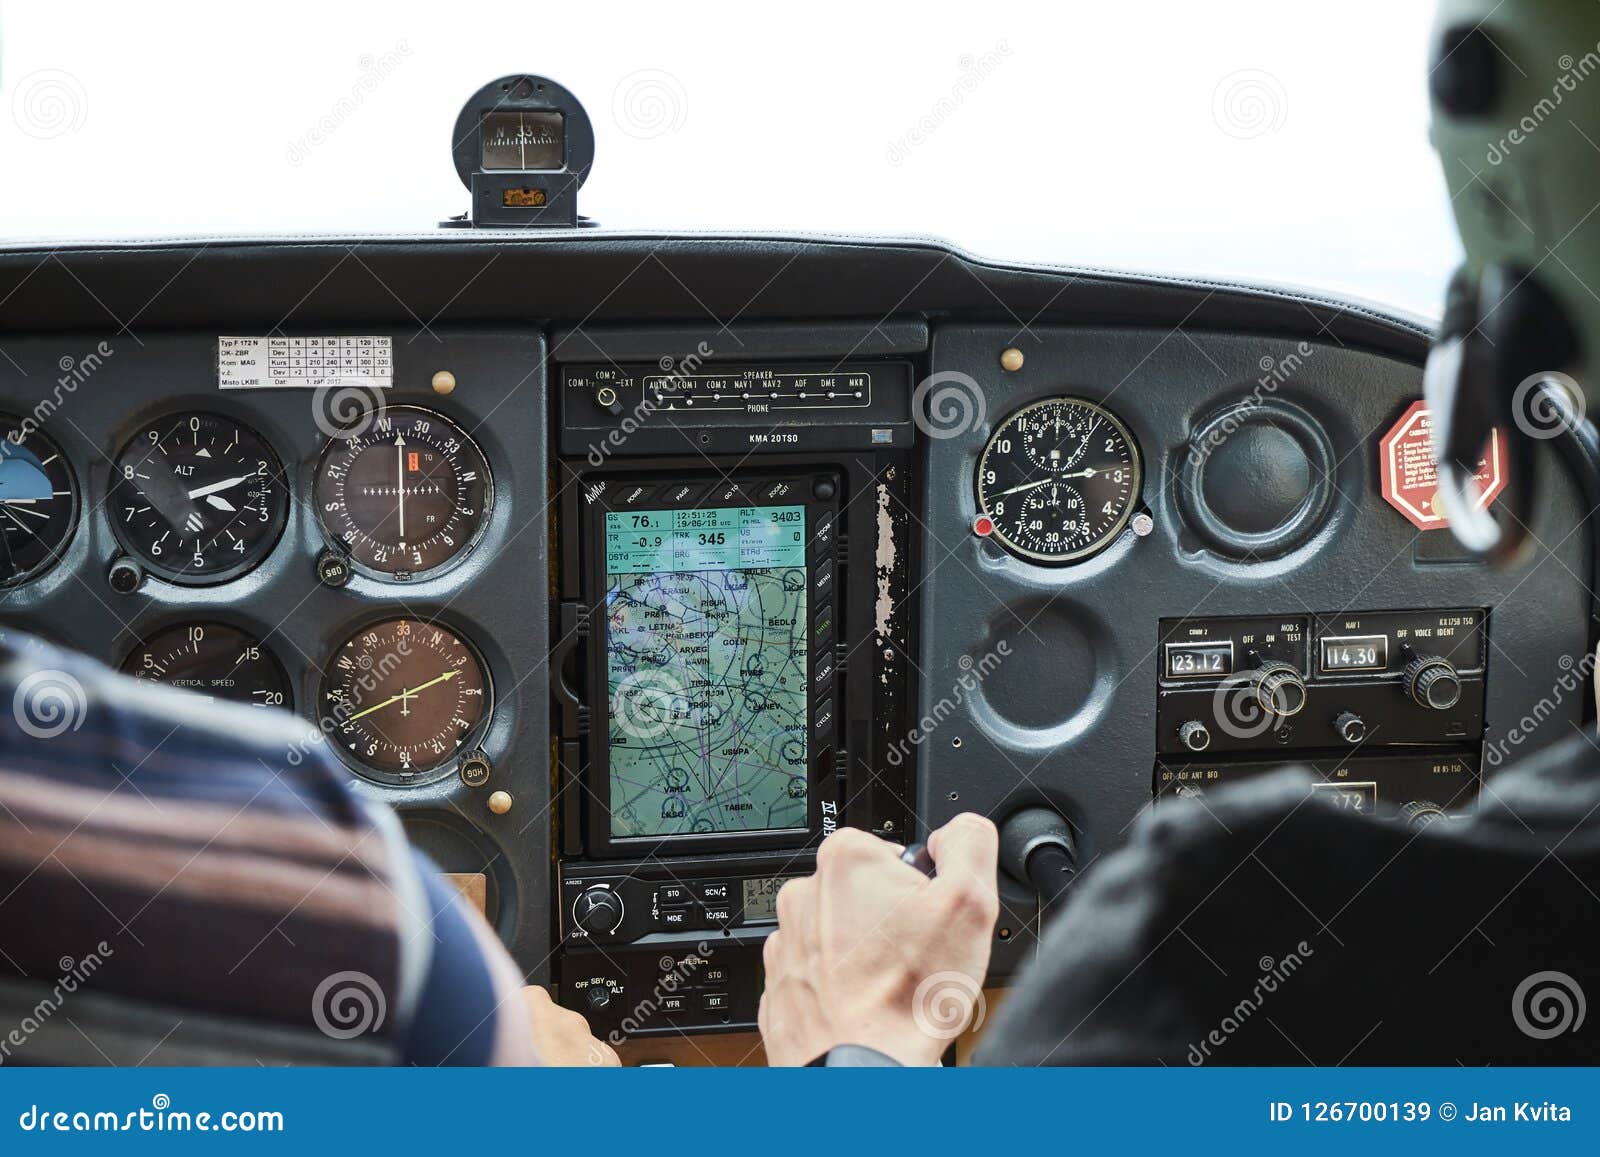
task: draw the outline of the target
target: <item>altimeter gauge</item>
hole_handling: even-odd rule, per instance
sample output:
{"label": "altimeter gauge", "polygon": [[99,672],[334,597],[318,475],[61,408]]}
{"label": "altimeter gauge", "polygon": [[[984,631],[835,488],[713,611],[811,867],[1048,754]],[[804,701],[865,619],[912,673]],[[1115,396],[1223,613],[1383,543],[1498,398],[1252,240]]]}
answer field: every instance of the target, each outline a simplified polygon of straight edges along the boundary
{"label": "altimeter gauge", "polygon": [[114,531],[124,547],[154,573],[176,583],[198,585],[221,582],[241,575],[259,564],[277,543],[287,519],[288,489],[280,461],[260,435],[232,418],[212,413],[186,412],[157,419],[128,442],[117,456],[107,510]]}

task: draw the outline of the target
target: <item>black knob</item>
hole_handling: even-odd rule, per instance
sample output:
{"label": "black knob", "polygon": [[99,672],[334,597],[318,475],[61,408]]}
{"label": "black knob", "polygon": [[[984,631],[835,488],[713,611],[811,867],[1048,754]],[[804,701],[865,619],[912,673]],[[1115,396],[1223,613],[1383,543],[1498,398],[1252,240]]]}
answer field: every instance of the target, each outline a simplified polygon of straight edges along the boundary
{"label": "black knob", "polygon": [[1365,721],[1358,715],[1352,712],[1346,711],[1337,716],[1334,722],[1334,729],[1341,739],[1352,744],[1360,743],[1366,738],[1368,731]]}
{"label": "black knob", "polygon": [[1191,720],[1182,724],[1179,729],[1179,739],[1185,747],[1194,752],[1200,752],[1209,747],[1211,740],[1211,734],[1205,724],[1197,720]]}
{"label": "black knob", "polygon": [[108,583],[112,590],[119,594],[130,594],[139,588],[144,579],[144,572],[137,562],[127,557],[118,557],[111,565],[108,572]]}
{"label": "black knob", "polygon": [[1461,680],[1455,668],[1448,660],[1436,656],[1422,655],[1413,660],[1406,669],[1404,679],[1405,689],[1412,699],[1423,708],[1442,711],[1452,709],[1460,700],[1462,692]]}
{"label": "black knob", "polygon": [[1076,843],[1067,820],[1053,809],[1035,806],[1011,815],[1001,826],[999,834],[999,858],[1001,867],[1018,880],[1030,884],[1038,893],[1042,910],[1050,908],[1065,890],[1076,874]]}
{"label": "black knob", "polygon": [[1268,714],[1284,718],[1297,714],[1306,706],[1307,688],[1299,670],[1289,664],[1278,661],[1266,661],[1260,667],[1256,676],[1256,695],[1259,704]]}
{"label": "black knob", "polygon": [[592,935],[609,935],[620,925],[623,915],[623,904],[621,898],[608,888],[596,886],[587,889],[579,895],[574,907],[574,917],[578,926]]}
{"label": "black knob", "polygon": [[611,1003],[613,994],[610,988],[605,983],[592,982],[585,991],[585,1000],[590,1010],[595,1011],[603,1010]]}

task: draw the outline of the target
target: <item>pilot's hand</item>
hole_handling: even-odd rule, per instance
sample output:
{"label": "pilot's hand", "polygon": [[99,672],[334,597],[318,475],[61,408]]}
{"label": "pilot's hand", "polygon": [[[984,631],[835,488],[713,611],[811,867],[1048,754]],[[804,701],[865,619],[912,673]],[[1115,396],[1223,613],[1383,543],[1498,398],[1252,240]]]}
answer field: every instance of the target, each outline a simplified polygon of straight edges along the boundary
{"label": "pilot's hand", "polygon": [[557,1005],[543,987],[527,986],[522,989],[540,1065],[561,1067],[620,1066],[620,1060],[611,1046],[593,1036],[585,1018],[580,1014]]}
{"label": "pilot's hand", "polygon": [[766,980],[758,1018],[770,1065],[804,1065],[841,1043],[867,1046],[907,1065],[933,1065],[970,1020],[979,1000],[998,912],[996,827],[985,817],[963,813],[929,836],[928,848],[938,871],[932,880],[899,859],[900,848],[856,829],[841,828],[820,845],[816,875],[785,883],[777,898],[778,929],[764,945]]}

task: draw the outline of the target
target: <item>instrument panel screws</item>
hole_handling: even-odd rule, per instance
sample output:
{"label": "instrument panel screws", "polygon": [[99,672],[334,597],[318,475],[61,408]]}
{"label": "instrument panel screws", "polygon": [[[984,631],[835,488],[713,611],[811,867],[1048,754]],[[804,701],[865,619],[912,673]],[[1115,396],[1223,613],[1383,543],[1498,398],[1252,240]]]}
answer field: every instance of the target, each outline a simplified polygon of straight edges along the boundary
{"label": "instrument panel screws", "polygon": [[1131,519],[1131,528],[1138,537],[1145,537],[1151,534],[1154,528],[1153,518],[1147,513],[1140,512]]}
{"label": "instrument panel screws", "polygon": [[1025,359],[1021,350],[1015,347],[1007,347],[1000,355],[1000,366],[1007,372],[1017,372],[1023,367]]}
{"label": "instrument panel screws", "polygon": [[512,797],[509,793],[503,790],[497,790],[488,797],[487,804],[490,811],[496,815],[505,815],[511,810],[513,802]]}
{"label": "instrument panel screws", "polygon": [[447,370],[442,370],[435,373],[431,380],[432,388],[437,395],[449,395],[455,390],[457,382],[454,374]]}

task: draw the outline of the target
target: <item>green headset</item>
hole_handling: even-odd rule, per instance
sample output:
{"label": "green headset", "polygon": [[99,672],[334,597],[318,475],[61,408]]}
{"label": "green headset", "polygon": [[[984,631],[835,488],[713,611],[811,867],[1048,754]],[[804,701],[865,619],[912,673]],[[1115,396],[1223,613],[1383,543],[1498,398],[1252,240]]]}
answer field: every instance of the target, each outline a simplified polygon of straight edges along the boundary
{"label": "green headset", "polygon": [[[1600,5],[1561,0],[1440,0],[1429,70],[1433,144],[1438,152],[1466,256],[1450,285],[1440,335],[1428,361],[1424,386],[1432,414],[1442,499],[1456,536],[1470,550],[1501,563],[1521,556],[1528,543],[1535,500],[1534,443],[1550,437],[1594,439],[1584,416],[1600,384],[1595,375],[1595,343],[1600,340]],[[1491,430],[1498,427],[1508,442],[1509,480],[1503,498],[1489,510],[1478,506],[1475,472]]]}

